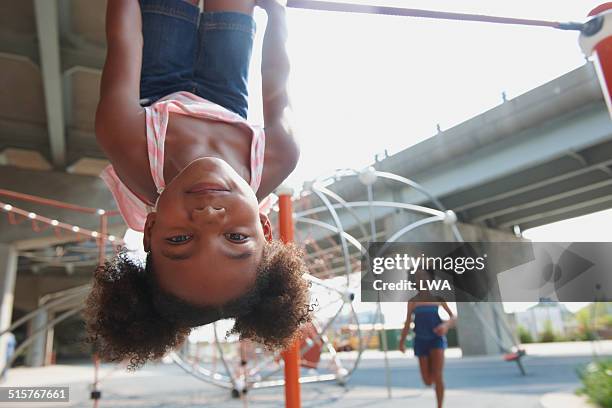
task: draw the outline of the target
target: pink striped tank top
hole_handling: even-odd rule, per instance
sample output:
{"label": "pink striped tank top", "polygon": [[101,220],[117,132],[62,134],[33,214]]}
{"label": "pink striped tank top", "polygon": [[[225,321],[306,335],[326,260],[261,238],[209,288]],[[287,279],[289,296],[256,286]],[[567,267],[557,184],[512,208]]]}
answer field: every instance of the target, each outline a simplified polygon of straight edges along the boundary
{"label": "pink striped tank top", "polygon": [[[250,165],[251,177],[250,186],[256,193],[260,185],[263,170],[265,146],[265,134],[262,128],[250,124],[240,116],[228,110],[221,106],[188,92],[177,92],[164,97],[145,109],[146,123],[146,136],[151,175],[159,194],[163,191],[166,185],[163,175],[164,161],[164,146],[169,116],[171,112],[190,116],[225,122],[248,127],[252,134]],[[146,202],[130,190],[118,177],[112,165],[108,165],[103,171],[100,176],[111,192],[116,202],[122,216],[129,228],[143,232],[147,214],[154,210],[154,203]],[[260,205],[260,211],[264,203],[268,206],[270,200],[266,199]]]}

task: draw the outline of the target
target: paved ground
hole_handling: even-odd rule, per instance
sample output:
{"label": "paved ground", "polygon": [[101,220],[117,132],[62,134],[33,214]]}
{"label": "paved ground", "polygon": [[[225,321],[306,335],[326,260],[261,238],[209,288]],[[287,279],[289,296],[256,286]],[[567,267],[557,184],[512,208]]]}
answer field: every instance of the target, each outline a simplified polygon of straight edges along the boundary
{"label": "paved ground", "polygon": [[[529,375],[522,377],[514,364],[504,362],[498,357],[481,357],[459,358],[457,350],[448,350],[445,375],[448,390],[445,407],[494,408],[539,408],[542,396],[549,393],[572,392],[578,385],[575,369],[591,361],[593,349],[589,343],[570,343],[553,345],[531,345],[528,350],[529,357],[524,360]],[[284,407],[283,388],[250,391],[245,400],[232,400],[228,391],[201,382],[185,374],[176,365],[149,365],[135,374],[119,371],[112,371],[112,367],[105,367],[101,372],[103,397],[98,407],[180,408],[195,407]],[[394,353],[390,354],[392,378],[392,399],[387,398],[384,364],[380,353],[368,353],[346,387],[330,383],[307,384],[302,386],[303,407],[359,408],[364,407],[435,407],[433,391],[421,386],[416,359]],[[92,381],[93,371],[90,365],[55,366],[38,369],[15,369],[10,372],[6,383],[1,385],[37,385],[48,384],[71,385],[71,404],[37,404],[42,407],[90,407],[88,384]],[[597,350],[601,355],[612,356],[612,342],[599,342]],[[0,407],[9,406],[0,402]]]}

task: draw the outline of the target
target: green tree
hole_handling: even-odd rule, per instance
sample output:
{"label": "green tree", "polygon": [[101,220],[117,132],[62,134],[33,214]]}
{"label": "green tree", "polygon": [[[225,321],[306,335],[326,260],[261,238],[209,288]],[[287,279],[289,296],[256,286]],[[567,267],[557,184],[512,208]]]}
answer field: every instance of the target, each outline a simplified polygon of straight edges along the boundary
{"label": "green tree", "polygon": [[547,319],[544,324],[544,328],[542,332],[540,334],[540,342],[546,343],[549,342],[555,342],[557,339],[553,329],[552,322],[548,319]]}
{"label": "green tree", "polygon": [[612,408],[612,359],[608,359],[589,363],[584,369],[577,371],[583,386],[577,393],[587,395],[589,400],[604,408]]}
{"label": "green tree", "polygon": [[582,309],[575,313],[575,317],[578,324],[579,339],[588,341],[596,339],[596,332],[598,324],[597,320],[597,315],[600,310],[596,303],[594,303]]}
{"label": "green tree", "polygon": [[517,332],[519,339],[520,343],[524,344],[529,343],[533,343],[533,338],[529,330],[524,327],[525,326],[519,325],[517,328]]}

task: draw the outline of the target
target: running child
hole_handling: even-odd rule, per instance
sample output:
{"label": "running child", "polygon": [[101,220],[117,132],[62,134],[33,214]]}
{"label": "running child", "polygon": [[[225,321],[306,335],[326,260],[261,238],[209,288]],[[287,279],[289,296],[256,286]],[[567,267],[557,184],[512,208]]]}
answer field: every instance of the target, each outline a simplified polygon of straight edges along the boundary
{"label": "running child", "polygon": [[[399,347],[401,352],[405,352],[405,341],[410,330],[410,326],[414,314],[414,339],[413,346],[415,355],[418,359],[423,383],[427,386],[434,384],[438,408],[442,408],[445,387],[443,379],[444,351],[447,347],[446,333],[455,323],[455,317],[445,301],[436,301],[435,297],[427,291],[421,291],[407,304],[407,317],[401,334]],[[418,270],[413,276],[418,280],[425,280],[433,278],[432,273],[428,271]],[[438,314],[440,305],[450,316],[449,320],[443,321]]]}
{"label": "running child", "polygon": [[[302,278],[305,268],[299,249],[273,240],[269,218],[258,210],[261,202],[292,172],[300,154],[288,120],[291,108],[287,91],[289,63],[285,47],[287,32],[284,6],[277,0],[205,0],[202,13],[196,0],[108,0],[106,23],[108,51],[101,82],[101,94],[96,116],[96,134],[98,142],[112,164],[101,175],[112,193],[129,228],[144,232],[145,265],[134,261],[123,252],[96,270],[85,313],[90,340],[98,342],[98,353],[107,361],[129,360],[132,369],[161,356],[182,343],[192,328],[224,318],[236,318],[232,332],[271,347],[286,347],[302,323],[308,319],[308,285]],[[268,14],[261,70],[265,130],[246,121],[248,109],[247,78],[255,30],[252,14],[257,4]]]}

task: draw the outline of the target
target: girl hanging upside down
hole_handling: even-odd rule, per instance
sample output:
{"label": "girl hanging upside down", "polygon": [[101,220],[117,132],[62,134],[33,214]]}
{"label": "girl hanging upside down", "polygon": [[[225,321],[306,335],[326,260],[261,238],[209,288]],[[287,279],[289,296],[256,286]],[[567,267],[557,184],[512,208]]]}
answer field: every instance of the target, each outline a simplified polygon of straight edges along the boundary
{"label": "girl hanging upside down", "polygon": [[287,87],[289,64],[285,48],[286,37],[285,10],[278,0],[257,0],[257,4],[268,12],[268,24],[264,39],[261,71],[265,131],[247,122],[247,77],[255,29],[252,15],[256,0],[205,0],[202,14],[196,0],[108,0],[106,23],[108,48],[96,118],[97,141],[112,163],[102,174],[129,228],[144,232],[144,247],[148,254],[144,266],[120,252],[116,258],[96,270],[85,314],[91,341],[97,341],[100,355],[107,361],[129,360],[133,369],[181,344],[192,328],[224,318],[236,318],[232,332],[271,347],[285,347],[293,338],[300,324],[308,319],[308,287],[301,275],[306,271],[299,249],[273,240],[269,219],[259,211],[259,205],[293,170],[300,154],[287,119],[290,109]]}

